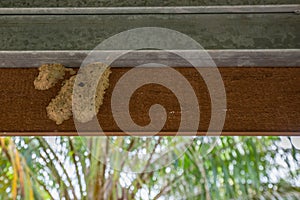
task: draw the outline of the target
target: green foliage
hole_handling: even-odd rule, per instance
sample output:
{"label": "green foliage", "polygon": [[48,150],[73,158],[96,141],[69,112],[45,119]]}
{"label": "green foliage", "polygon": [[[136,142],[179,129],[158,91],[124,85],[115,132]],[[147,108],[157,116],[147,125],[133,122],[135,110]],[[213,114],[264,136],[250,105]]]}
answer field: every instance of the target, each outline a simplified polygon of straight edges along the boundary
{"label": "green foliage", "polygon": [[[160,169],[152,171],[148,169],[156,169],[163,157],[156,159],[154,153],[165,147],[171,148],[173,137],[152,137],[148,138],[128,137],[110,137],[105,140],[100,137],[54,137],[50,138],[36,137],[16,137],[14,138],[1,138],[0,159],[0,199],[30,199],[150,199],[282,199],[296,199],[300,194],[300,162],[300,151],[294,147],[286,148],[279,144],[281,139],[277,137],[222,137],[218,140],[216,138],[196,137],[193,143],[185,152],[181,152],[175,145],[173,153],[168,155],[171,160],[180,155],[179,159]],[[139,163],[134,160],[136,155],[143,154],[144,150],[148,152],[150,156],[141,158],[146,162]],[[129,152],[128,157],[124,157],[119,151],[113,150],[112,145],[116,145]],[[142,169],[141,173],[130,173],[126,172],[130,165]],[[118,170],[113,169],[112,166],[118,166]],[[217,144],[212,148],[213,141]],[[102,162],[97,158],[103,157]]]}

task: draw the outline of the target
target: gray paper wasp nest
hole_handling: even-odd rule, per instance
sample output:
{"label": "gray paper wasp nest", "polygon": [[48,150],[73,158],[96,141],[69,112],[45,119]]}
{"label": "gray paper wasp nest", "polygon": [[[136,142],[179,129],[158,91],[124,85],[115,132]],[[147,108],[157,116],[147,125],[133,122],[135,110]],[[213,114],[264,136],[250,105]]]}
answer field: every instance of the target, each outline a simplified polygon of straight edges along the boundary
{"label": "gray paper wasp nest", "polygon": [[[39,73],[38,77],[34,81],[34,85],[36,89],[41,90],[46,90],[56,85],[59,80],[64,79],[66,73],[70,73],[71,77],[63,83],[61,89],[55,98],[54,97],[46,108],[47,115],[51,120],[55,121],[57,125],[61,124],[72,116],[72,110],[73,88],[76,78],[75,72],[73,69],[67,68],[60,64],[43,64],[39,69]],[[89,92],[92,82],[95,78],[95,73],[92,72],[96,70],[103,72],[98,82],[95,93],[95,101],[91,104],[95,107],[94,111],[98,114],[99,109],[103,102],[103,99],[105,92],[109,85],[109,76],[111,72],[110,68],[106,65],[102,63],[93,63],[83,67],[83,71],[87,70],[92,73],[85,73],[85,79],[79,83],[80,93],[79,97],[80,97],[76,107],[83,111],[73,117],[80,122],[86,122],[91,120],[94,115],[88,108],[90,107],[85,105],[91,101]]]}

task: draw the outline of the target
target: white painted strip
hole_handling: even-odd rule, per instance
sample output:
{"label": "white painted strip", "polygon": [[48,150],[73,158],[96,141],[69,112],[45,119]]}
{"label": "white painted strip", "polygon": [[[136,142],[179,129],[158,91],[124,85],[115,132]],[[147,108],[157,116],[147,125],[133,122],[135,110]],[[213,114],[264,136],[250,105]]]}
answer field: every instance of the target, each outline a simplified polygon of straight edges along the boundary
{"label": "white painted strip", "polygon": [[91,15],[114,14],[206,14],[213,13],[211,14],[220,13],[295,13],[299,14],[300,10],[300,4],[293,4],[291,5],[254,5],[232,6],[197,6],[163,7],[66,7],[54,8],[50,7],[44,8],[0,8],[0,15],[72,15],[76,15],[80,14],[85,15]]}
{"label": "white painted strip", "polygon": [[[300,49],[278,49],[268,50],[262,49],[264,50],[209,50],[205,51],[211,56],[205,56],[201,59],[210,59],[212,58],[218,67],[300,67]],[[83,50],[79,51],[73,51],[0,51],[0,68],[28,68],[37,67],[44,63],[60,63],[70,67],[80,67],[81,64],[90,51]],[[141,51],[137,51],[124,57],[119,58],[114,64],[114,66],[121,67],[131,67],[146,63],[163,63],[169,66],[186,67],[191,67],[188,63],[177,56],[175,52],[184,52],[189,58],[189,60],[196,59],[200,59],[196,55],[194,50],[173,50],[168,53],[164,51],[154,50],[143,50]],[[103,58],[114,55],[119,55],[120,51],[98,51],[99,55]]]}

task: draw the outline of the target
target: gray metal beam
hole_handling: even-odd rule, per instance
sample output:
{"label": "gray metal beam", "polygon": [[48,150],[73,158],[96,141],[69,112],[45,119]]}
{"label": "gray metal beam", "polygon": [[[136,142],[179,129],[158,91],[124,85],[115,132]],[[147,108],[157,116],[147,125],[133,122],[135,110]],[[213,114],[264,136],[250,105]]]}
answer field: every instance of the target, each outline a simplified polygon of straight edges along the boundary
{"label": "gray metal beam", "polygon": [[166,28],[180,32],[194,39],[206,49],[300,49],[300,15],[289,13],[272,13],[264,14],[182,14],[178,15],[174,14],[156,14],[104,15],[0,15],[0,50],[90,50],[106,39],[123,31],[136,28],[145,27],[157,27]]}
{"label": "gray metal beam", "polygon": [[299,0],[229,0],[176,0],[178,1],[170,0],[140,0],[136,1],[130,0],[46,0],[39,0],[41,1],[35,0],[2,0],[0,3],[0,7],[111,7],[142,6],[213,6],[226,5],[230,6],[235,5],[266,5],[270,4],[274,5],[283,4],[299,4]]}

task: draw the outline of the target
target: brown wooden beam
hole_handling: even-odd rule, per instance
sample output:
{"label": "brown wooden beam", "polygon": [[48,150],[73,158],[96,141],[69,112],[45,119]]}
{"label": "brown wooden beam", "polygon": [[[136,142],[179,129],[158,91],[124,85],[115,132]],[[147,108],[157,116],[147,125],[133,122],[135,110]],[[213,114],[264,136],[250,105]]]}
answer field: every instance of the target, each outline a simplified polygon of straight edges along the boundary
{"label": "brown wooden beam", "polygon": [[[105,131],[107,132],[79,132],[81,133],[75,132],[58,132],[52,133],[54,132],[3,132],[2,131],[1,136],[5,137],[20,136],[25,136],[23,137],[32,136],[85,136],[154,136],[155,133],[151,132],[131,132],[130,134],[126,134],[123,132],[109,132]],[[196,136],[300,136],[300,132],[228,132],[224,131],[220,134],[218,131],[217,133],[213,132],[197,132]],[[168,132],[163,131],[158,134],[160,136],[195,136],[195,133],[191,134],[187,132],[184,133]]]}
{"label": "brown wooden beam", "polygon": [[[222,135],[300,135],[300,67],[295,67],[291,68],[287,67],[220,67],[219,70],[222,76],[224,82],[227,98],[227,112],[226,119]],[[45,109],[51,99],[55,97],[60,88],[59,84],[55,87],[45,91],[34,90],[33,81],[39,72],[36,68],[0,68],[0,129],[1,135],[5,136],[22,135],[26,136],[33,135],[76,135],[76,131],[73,120],[71,119],[58,126],[52,121],[48,119]],[[180,118],[180,108],[178,102],[173,94],[167,89],[158,85],[146,85],[137,90],[131,98],[130,107],[130,113],[134,121],[139,125],[146,125],[150,122],[148,111],[151,105],[159,103],[164,106],[168,114],[166,123],[160,135],[170,135],[175,134],[179,126]],[[179,72],[183,74],[191,84],[200,102],[201,114],[201,119],[199,126],[198,134],[202,135],[206,133],[211,114],[211,110],[209,94],[205,84],[195,69],[186,67],[184,68],[176,68]],[[98,117],[102,128],[107,135],[125,135],[118,127],[113,118],[110,107],[110,99],[114,86],[120,77],[127,72],[131,68],[113,68],[110,80],[110,86],[105,96],[104,103],[101,107]],[[142,133],[135,133],[141,135],[147,135],[147,131]],[[94,135],[90,132],[85,135]]]}

